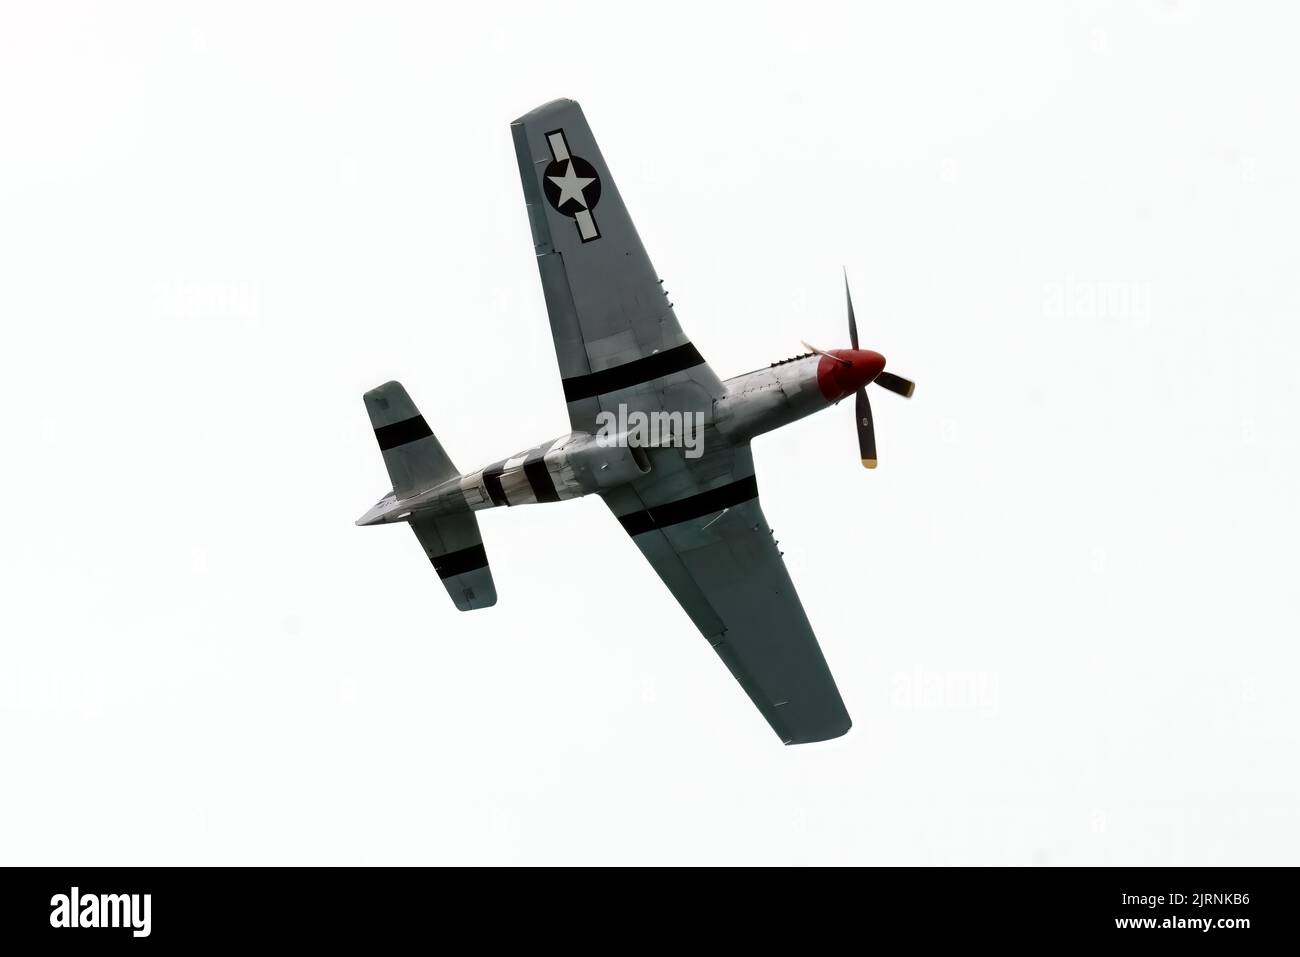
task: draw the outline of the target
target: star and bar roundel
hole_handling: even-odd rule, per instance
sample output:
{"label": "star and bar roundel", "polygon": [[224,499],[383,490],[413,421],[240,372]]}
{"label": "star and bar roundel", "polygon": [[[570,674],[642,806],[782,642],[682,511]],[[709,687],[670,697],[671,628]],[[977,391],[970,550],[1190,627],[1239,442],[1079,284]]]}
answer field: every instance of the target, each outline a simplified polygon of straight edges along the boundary
{"label": "star and bar roundel", "polygon": [[575,221],[581,240],[585,243],[601,237],[593,212],[601,196],[601,183],[598,173],[590,162],[571,153],[562,128],[545,134],[552,158],[542,177],[544,193],[554,209]]}

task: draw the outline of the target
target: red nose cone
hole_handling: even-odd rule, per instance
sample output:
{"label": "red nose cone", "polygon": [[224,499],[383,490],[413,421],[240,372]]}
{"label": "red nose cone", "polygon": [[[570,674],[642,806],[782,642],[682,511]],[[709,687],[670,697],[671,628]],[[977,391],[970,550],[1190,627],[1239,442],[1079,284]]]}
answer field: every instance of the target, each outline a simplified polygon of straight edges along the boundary
{"label": "red nose cone", "polygon": [[885,367],[885,358],[877,352],[866,350],[832,350],[820,359],[817,371],[819,389],[829,401],[837,401],[853,393],[876,378]]}

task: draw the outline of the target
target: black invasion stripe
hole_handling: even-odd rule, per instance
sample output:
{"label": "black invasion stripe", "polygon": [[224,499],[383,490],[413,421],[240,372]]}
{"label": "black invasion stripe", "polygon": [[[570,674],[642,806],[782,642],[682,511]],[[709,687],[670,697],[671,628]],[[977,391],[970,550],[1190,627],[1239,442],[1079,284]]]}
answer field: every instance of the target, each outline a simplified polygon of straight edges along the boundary
{"label": "black invasion stripe", "polygon": [[432,559],[435,570],[442,580],[480,568],[487,567],[488,561],[483,544],[473,546],[439,556]]}
{"label": "black invasion stripe", "polygon": [[755,476],[750,476],[727,485],[669,503],[618,517],[628,534],[635,536],[646,532],[704,516],[747,501],[756,497],[758,493]]}
{"label": "black invasion stripe", "polygon": [[382,452],[425,437],[431,436],[432,432],[422,416],[418,414],[414,417],[375,429],[375,433]]}
{"label": "black invasion stripe", "polygon": [[702,364],[704,361],[693,344],[689,343],[611,368],[596,372],[564,379],[562,385],[567,403],[624,389]]}
{"label": "black invasion stripe", "polygon": [[501,477],[503,472],[504,462],[484,469],[483,481],[494,506],[504,506],[509,504],[503,488]]}
{"label": "black invasion stripe", "polygon": [[543,458],[539,457],[534,460],[525,462],[523,470],[538,503],[559,501],[559,497]]}

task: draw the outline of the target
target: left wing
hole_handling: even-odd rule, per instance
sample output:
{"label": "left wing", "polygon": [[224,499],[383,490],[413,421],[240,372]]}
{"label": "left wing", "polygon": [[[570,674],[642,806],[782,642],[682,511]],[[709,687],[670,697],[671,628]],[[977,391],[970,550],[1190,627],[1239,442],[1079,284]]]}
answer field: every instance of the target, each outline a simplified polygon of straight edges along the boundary
{"label": "left wing", "polygon": [[724,387],[681,328],[579,105],[572,100],[556,100],[534,110],[512,123],[512,134],[557,358],[572,429],[593,433],[598,412],[623,406],[631,410],[708,411],[713,400],[724,395]]}
{"label": "left wing", "polygon": [[691,462],[672,449],[652,449],[653,468],[646,478],[601,494],[638,547],[784,743],[793,744],[821,741],[845,734],[852,724],[759,504],[749,445],[727,447]]}

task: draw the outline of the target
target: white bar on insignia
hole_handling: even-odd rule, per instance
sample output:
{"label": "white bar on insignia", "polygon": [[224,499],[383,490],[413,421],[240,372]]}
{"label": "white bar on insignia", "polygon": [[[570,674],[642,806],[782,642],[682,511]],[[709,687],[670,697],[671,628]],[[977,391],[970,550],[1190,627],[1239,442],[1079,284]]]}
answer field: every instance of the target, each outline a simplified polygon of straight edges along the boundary
{"label": "white bar on insignia", "polygon": [[563,161],[569,159],[569,154],[563,133],[558,131],[548,135],[549,146],[556,161]]}
{"label": "white bar on insignia", "polygon": [[584,240],[588,240],[598,237],[598,232],[590,211],[585,209],[577,212],[574,218],[578,226],[580,237]]}

